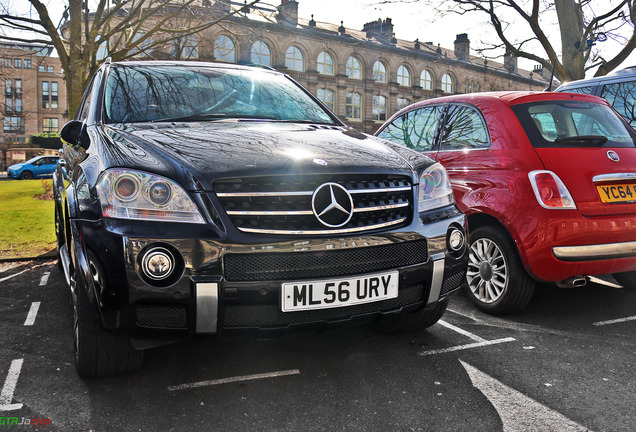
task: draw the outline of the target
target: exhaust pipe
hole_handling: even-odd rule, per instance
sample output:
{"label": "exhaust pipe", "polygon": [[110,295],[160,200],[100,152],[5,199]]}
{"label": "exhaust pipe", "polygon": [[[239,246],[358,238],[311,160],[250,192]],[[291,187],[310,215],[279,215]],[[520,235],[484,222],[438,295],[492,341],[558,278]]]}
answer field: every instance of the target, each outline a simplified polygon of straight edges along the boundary
{"label": "exhaust pipe", "polygon": [[560,288],[573,288],[582,287],[586,285],[588,280],[588,277],[584,275],[577,275],[560,282],[557,282],[557,286]]}

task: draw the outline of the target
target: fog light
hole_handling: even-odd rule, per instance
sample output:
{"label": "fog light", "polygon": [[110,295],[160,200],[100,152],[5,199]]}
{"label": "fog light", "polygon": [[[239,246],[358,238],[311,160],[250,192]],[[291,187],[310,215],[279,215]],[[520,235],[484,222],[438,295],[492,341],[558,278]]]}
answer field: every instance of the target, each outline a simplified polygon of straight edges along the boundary
{"label": "fog light", "polygon": [[158,281],[166,279],[171,275],[175,268],[175,259],[172,253],[168,249],[161,247],[156,247],[148,250],[144,255],[141,261],[141,268],[144,275],[150,279]]}
{"label": "fog light", "polygon": [[448,242],[450,249],[454,251],[458,251],[464,247],[465,241],[465,237],[463,232],[457,229],[453,229],[450,234]]}

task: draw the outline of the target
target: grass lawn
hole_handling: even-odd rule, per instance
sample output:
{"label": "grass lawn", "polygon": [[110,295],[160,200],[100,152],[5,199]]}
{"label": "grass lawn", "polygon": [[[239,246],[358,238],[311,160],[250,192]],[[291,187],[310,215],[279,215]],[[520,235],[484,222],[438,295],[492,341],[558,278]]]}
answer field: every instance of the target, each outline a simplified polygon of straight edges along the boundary
{"label": "grass lawn", "polygon": [[52,186],[52,179],[45,180],[12,180],[0,181],[0,259],[37,256],[55,249],[54,204],[52,200],[35,199],[34,196],[42,195],[45,191],[42,183],[47,182]]}

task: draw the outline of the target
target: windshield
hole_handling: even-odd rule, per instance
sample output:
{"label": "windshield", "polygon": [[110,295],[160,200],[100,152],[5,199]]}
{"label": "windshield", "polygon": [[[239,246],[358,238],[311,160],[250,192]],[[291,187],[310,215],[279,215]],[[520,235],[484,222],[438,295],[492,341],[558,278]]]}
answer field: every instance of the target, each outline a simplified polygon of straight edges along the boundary
{"label": "windshield", "polygon": [[636,135],[626,122],[609,107],[602,104],[584,101],[571,101],[560,100],[530,103],[513,106],[512,108],[522,125],[534,147],[634,147],[636,140]]}
{"label": "windshield", "polygon": [[30,159],[25,162],[22,163],[26,164],[33,164],[38,161],[38,160],[42,158],[42,156],[37,156],[35,157]]}
{"label": "windshield", "polygon": [[188,67],[176,66],[152,66],[114,67],[109,74],[105,95],[105,122],[111,123],[238,118],[290,121],[335,124],[331,116],[297,85],[282,75],[259,70],[240,70],[199,66]]}

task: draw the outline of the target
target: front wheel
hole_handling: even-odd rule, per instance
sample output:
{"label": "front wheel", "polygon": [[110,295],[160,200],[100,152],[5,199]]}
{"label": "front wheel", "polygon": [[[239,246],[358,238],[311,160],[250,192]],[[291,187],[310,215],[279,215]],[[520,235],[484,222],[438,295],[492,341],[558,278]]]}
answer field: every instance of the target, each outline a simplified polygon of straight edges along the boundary
{"label": "front wheel", "polygon": [[33,179],[33,174],[32,172],[27,170],[28,171],[23,171],[20,175],[20,179],[25,180]]}
{"label": "front wheel", "polygon": [[385,333],[402,333],[419,331],[432,326],[440,320],[445,311],[449,300],[445,299],[438,302],[434,309],[430,310],[426,310],[422,309],[417,311],[405,313],[392,317],[385,318],[373,324],[375,330]]}
{"label": "front wheel", "polygon": [[[129,372],[141,367],[143,360],[143,352],[132,348],[129,338],[108,332],[102,328],[100,321],[94,312],[94,307],[89,303],[88,294],[85,288],[76,283],[74,278],[75,287],[72,292],[75,362],[77,373],[83,377],[95,377],[116,375]],[[89,253],[88,259],[91,279],[86,282],[91,290],[100,288],[93,285],[98,281],[104,281],[101,266],[94,255]]]}
{"label": "front wheel", "polygon": [[535,281],[528,276],[522,264],[515,246],[504,231],[494,226],[483,226],[472,231],[470,236],[469,261],[466,278],[465,289],[472,302],[482,311],[494,315],[498,315],[518,311],[526,306],[534,293]]}

